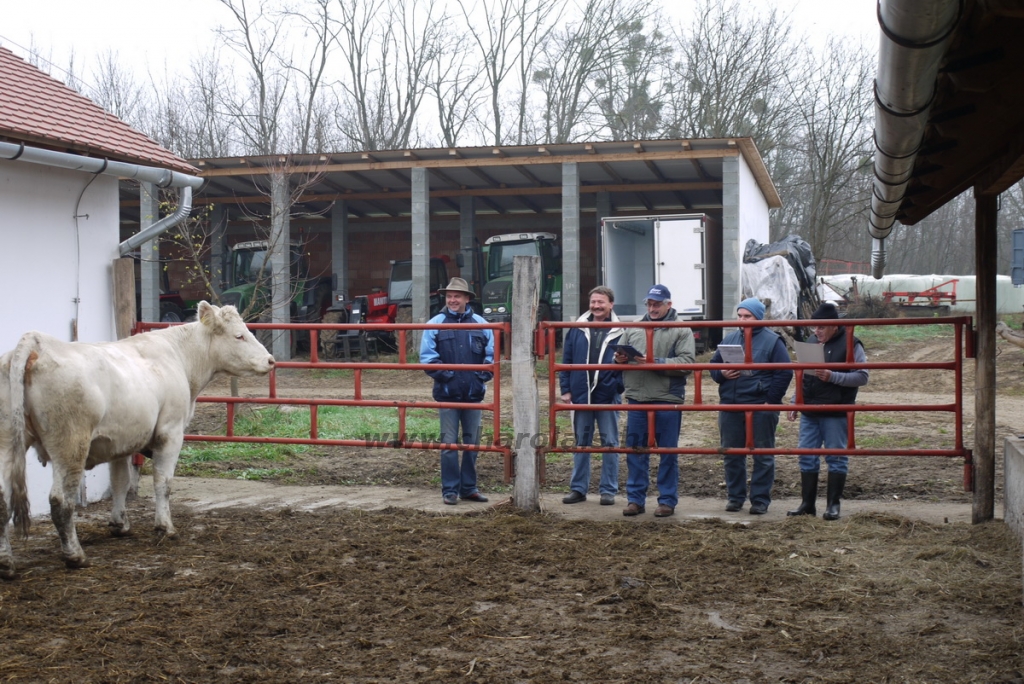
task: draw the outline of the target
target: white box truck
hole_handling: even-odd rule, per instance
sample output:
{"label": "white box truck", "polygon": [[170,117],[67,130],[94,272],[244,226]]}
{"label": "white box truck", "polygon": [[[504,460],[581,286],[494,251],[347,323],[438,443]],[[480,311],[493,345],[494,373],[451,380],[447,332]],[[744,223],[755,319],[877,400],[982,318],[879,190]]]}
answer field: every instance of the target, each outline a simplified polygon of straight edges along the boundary
{"label": "white box truck", "polygon": [[[600,244],[601,282],[614,290],[616,314],[627,320],[641,317],[645,312],[643,302],[650,287],[657,283],[665,285],[672,295],[673,306],[683,320],[722,320],[722,235],[720,222],[704,214],[613,217],[602,218]],[[695,334],[709,332],[712,345],[720,340],[720,330],[694,330]],[[698,350],[705,348],[709,341],[707,335],[700,334],[697,342]]]}

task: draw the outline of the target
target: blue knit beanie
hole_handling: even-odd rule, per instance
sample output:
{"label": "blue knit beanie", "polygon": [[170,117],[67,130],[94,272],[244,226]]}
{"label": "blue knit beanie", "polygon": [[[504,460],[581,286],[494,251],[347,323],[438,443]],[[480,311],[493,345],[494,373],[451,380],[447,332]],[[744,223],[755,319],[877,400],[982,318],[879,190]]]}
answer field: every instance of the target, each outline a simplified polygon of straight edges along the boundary
{"label": "blue knit beanie", "polygon": [[765,313],[765,306],[756,298],[751,297],[746,299],[739,303],[736,309],[744,309],[750,312],[758,320],[763,320]]}

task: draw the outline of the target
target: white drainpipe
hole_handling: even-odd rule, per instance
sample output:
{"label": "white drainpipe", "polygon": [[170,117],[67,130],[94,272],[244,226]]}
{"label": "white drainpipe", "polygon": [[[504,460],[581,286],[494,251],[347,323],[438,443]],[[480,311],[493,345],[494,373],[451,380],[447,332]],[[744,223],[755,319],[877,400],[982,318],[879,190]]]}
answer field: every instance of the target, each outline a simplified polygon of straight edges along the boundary
{"label": "white drainpipe", "polygon": [[159,220],[144,231],[119,244],[119,251],[122,257],[185,219],[191,211],[193,190],[198,190],[204,182],[202,178],[167,169],[152,167],[25,146],[23,143],[0,142],[0,159],[11,161],[22,161],[78,171],[133,179],[154,184],[162,188],[173,187],[182,189],[178,208],[174,213]]}

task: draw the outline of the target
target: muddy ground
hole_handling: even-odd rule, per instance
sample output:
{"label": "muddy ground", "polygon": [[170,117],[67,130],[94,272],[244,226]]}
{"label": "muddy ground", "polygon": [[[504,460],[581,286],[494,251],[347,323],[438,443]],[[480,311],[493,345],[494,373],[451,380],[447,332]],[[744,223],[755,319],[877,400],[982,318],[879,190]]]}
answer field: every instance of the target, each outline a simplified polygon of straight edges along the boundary
{"label": "muddy ground", "polygon": [[[803,518],[737,524],[720,521],[569,521],[553,515],[521,515],[502,505],[457,517],[394,509],[379,511],[226,508],[199,512],[174,504],[177,539],[153,537],[151,500],[132,502],[133,537],[112,539],[105,526],[106,503],[84,510],[78,529],[93,566],[74,572],[62,568],[51,524],[37,521],[28,539],[14,541],[22,574],[0,586],[0,681],[114,682],[143,681],[308,682],[459,681],[490,682],[576,681],[669,682],[999,682],[1024,681],[1024,619],[1021,602],[1021,550],[1004,524],[933,524],[876,512],[851,513],[835,523]],[[389,484],[438,492],[435,453],[326,449],[295,457],[286,480],[301,483]],[[858,459],[851,468],[847,495],[862,501],[897,497],[939,502],[970,502],[962,487],[962,461],[873,457]],[[908,414],[891,421],[861,421],[857,441],[927,446],[951,441],[953,429],[946,416]],[[947,401],[951,381],[935,372],[874,372],[864,402]],[[1024,351],[1000,344],[998,439],[1023,427]],[[682,458],[681,492],[723,500],[720,460],[703,456]],[[369,374],[367,397],[426,398],[430,386],[423,375],[402,373],[397,380]],[[351,393],[351,377],[302,378],[287,371],[280,380],[281,393],[307,391]],[[917,348],[869,348],[871,360],[940,357],[948,347],[933,339]],[[692,444],[715,444],[713,416],[686,416],[683,437]],[[551,456],[545,491],[565,491],[571,457]],[[778,497],[792,496],[797,482],[795,457],[779,458]],[[481,457],[484,490],[507,491],[496,458]],[[219,409],[204,408],[193,427],[216,431]],[[209,465],[230,483],[247,462]],[[795,427],[786,423],[779,443],[795,442]]]}

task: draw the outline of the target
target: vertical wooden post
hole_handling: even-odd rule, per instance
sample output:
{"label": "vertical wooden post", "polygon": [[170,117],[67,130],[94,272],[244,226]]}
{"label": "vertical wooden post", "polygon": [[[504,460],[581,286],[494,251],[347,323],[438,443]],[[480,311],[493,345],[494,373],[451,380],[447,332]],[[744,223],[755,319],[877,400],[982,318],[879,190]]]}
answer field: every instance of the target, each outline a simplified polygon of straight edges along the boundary
{"label": "vertical wooden post", "polygon": [[[135,267],[134,260],[129,257],[123,257],[113,261],[114,291],[114,306],[115,332],[118,339],[124,339],[130,336],[136,317],[136,298]],[[131,465],[129,469],[129,498],[137,497],[139,478],[139,466]]]}
{"label": "vertical wooden post", "polygon": [[997,195],[983,194],[975,187],[976,217],[975,240],[976,262],[976,320],[975,429],[973,460],[975,469],[972,514],[972,522],[976,524],[994,519],[995,414],[996,404],[995,387],[997,238]]}
{"label": "vertical wooden post", "polygon": [[539,298],[539,286],[541,275],[540,258],[535,256],[515,256],[514,261],[512,306],[512,347],[511,351],[513,408],[513,450],[515,466],[515,478],[513,494],[513,502],[516,508],[536,513],[540,510],[537,444],[534,440],[540,438],[539,421],[539,395],[536,378],[536,364],[532,346]]}

